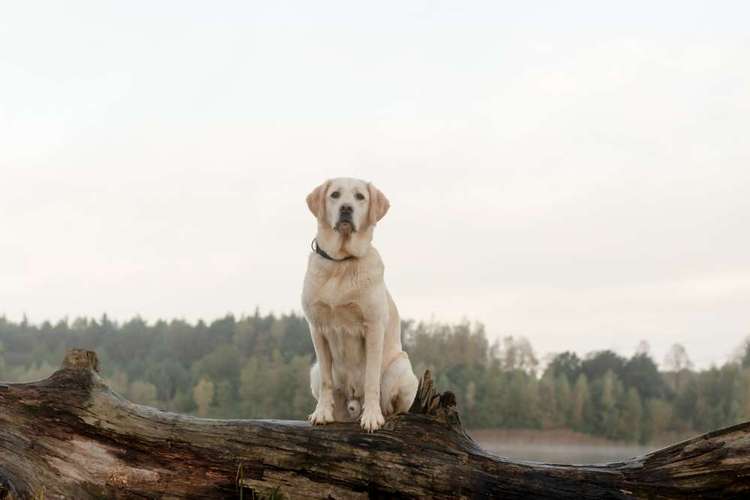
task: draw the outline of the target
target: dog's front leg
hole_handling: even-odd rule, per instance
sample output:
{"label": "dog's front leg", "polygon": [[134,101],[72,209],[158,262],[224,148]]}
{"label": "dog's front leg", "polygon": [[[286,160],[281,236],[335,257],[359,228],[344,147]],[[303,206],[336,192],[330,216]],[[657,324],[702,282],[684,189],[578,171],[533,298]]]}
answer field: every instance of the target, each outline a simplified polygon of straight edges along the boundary
{"label": "dog's front leg", "polygon": [[320,384],[319,397],[314,412],[308,416],[308,420],[314,425],[319,425],[334,422],[334,417],[333,413],[334,405],[332,371],[332,358],[328,342],[322,333],[319,328],[310,325],[311,335],[313,342],[319,369]]}
{"label": "dog's front leg", "polygon": [[366,325],[365,334],[365,343],[366,361],[364,391],[364,404],[360,422],[363,429],[369,432],[379,429],[385,422],[380,404],[381,376],[385,327],[380,321]]}

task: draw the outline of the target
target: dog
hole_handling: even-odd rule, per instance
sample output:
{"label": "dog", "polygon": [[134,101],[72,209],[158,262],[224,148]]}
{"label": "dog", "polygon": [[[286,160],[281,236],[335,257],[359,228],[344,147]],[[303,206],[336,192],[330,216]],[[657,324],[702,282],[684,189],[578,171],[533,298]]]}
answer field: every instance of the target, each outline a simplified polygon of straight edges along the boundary
{"label": "dog", "polygon": [[384,217],[390,206],[388,199],[373,184],[350,178],[338,178],[326,181],[307,196],[307,206],[317,220],[317,233],[309,259],[302,294],[303,311],[308,322],[317,360],[310,371],[311,390],[318,404],[307,419],[314,425],[358,420],[365,431],[372,432],[382,427],[386,416],[409,411],[419,386],[408,356],[402,349],[399,312],[384,283],[384,265],[378,252],[371,244],[376,223]]}

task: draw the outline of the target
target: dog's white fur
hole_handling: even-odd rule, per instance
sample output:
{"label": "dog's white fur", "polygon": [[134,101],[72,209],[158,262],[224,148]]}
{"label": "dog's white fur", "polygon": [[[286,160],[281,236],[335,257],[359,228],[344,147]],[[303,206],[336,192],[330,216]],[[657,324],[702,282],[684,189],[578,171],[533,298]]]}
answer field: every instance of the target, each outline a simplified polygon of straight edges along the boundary
{"label": "dog's white fur", "polygon": [[[311,390],[317,401],[316,410],[307,418],[314,424],[360,419],[361,427],[370,432],[380,428],[384,423],[384,416],[409,410],[416,394],[418,383],[407,354],[402,349],[399,313],[384,283],[384,266],[379,254],[371,244],[375,225],[389,210],[388,198],[371,184],[357,179],[337,178],[325,182],[307,196],[307,205],[318,221],[317,243],[322,250],[335,259],[352,258],[338,262],[329,260],[314,252],[309,257],[302,298],[303,309],[309,325],[317,359],[311,370]],[[345,205],[351,206],[351,223],[341,224],[340,208]]]}

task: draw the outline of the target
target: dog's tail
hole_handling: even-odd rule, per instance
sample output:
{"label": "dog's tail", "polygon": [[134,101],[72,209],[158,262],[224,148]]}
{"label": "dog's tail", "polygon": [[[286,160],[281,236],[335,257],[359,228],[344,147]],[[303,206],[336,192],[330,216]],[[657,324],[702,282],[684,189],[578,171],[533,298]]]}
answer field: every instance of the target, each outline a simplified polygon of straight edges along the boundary
{"label": "dog's tail", "polygon": [[347,410],[351,419],[356,419],[360,416],[361,412],[361,402],[357,399],[351,399],[347,401]]}

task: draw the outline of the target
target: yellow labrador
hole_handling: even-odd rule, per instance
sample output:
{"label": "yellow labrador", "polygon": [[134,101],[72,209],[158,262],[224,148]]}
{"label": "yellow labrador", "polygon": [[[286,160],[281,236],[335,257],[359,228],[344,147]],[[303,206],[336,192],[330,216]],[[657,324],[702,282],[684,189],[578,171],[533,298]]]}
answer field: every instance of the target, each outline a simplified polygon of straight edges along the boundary
{"label": "yellow labrador", "polygon": [[304,282],[302,304],[309,325],[317,360],[311,370],[311,390],[317,401],[316,409],[308,418],[313,425],[360,419],[361,427],[370,432],[380,428],[384,423],[384,416],[409,410],[416,394],[418,383],[407,354],[402,349],[399,313],[384,283],[384,266],[379,254],[371,244],[375,225],[389,210],[387,197],[370,183],[350,178],[337,178],[325,182],[307,196],[309,210],[316,216],[318,227]]}

